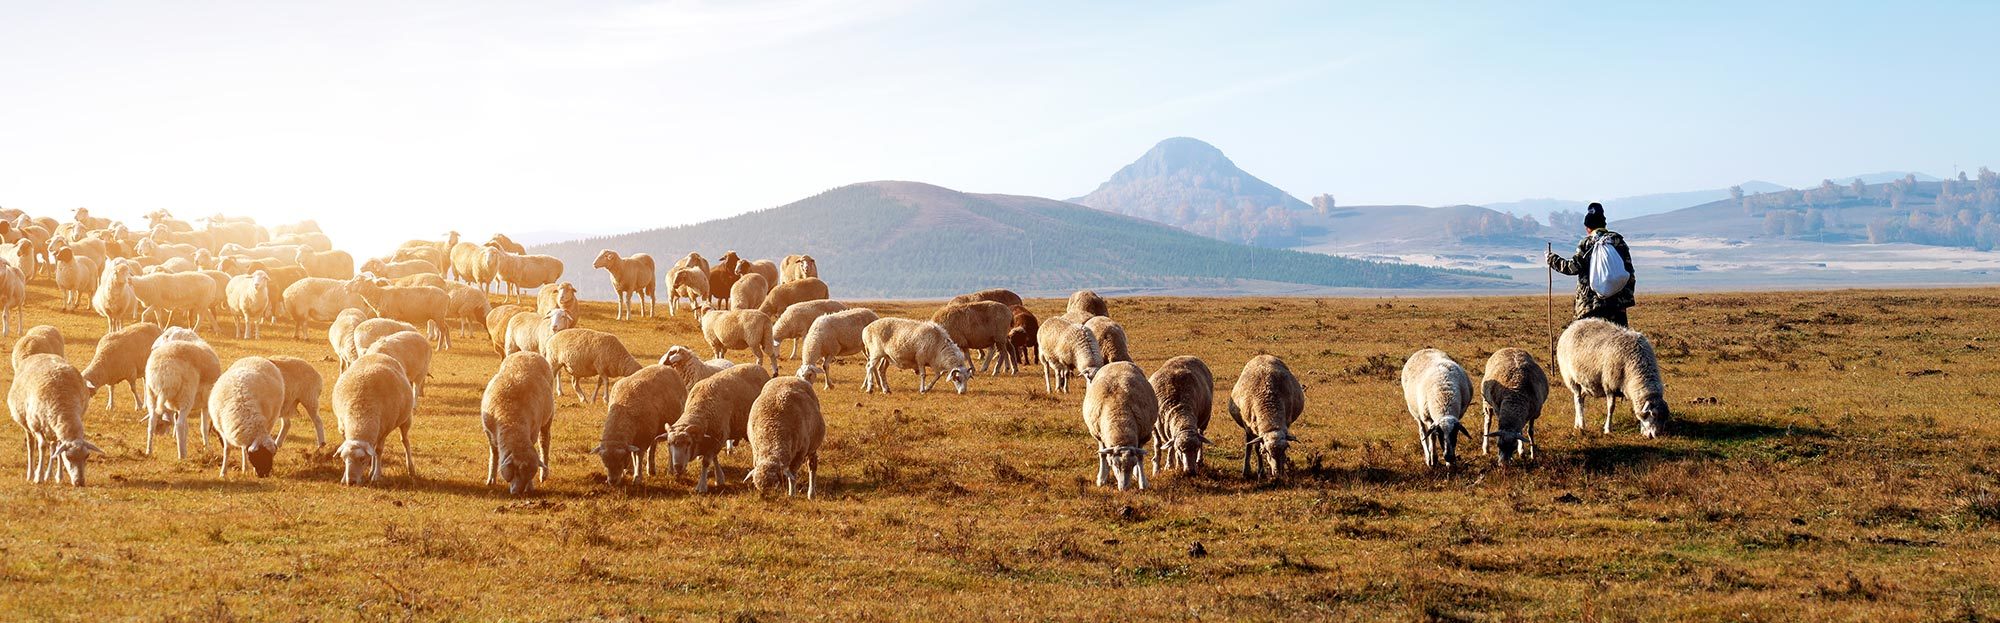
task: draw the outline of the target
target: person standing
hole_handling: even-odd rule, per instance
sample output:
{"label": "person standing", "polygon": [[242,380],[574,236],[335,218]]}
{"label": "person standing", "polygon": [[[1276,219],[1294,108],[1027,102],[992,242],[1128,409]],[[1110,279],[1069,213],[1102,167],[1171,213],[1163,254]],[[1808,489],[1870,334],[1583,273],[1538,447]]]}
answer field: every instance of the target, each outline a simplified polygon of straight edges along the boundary
{"label": "person standing", "polygon": [[[1603,206],[1599,203],[1590,203],[1583,222],[1587,233],[1579,243],[1575,257],[1566,258],[1550,252],[1545,260],[1552,269],[1563,274],[1577,276],[1579,282],[1574,304],[1575,319],[1601,318],[1622,326],[1628,326],[1628,309],[1634,305],[1636,280],[1630,252],[1622,236],[1608,229]],[[1593,288],[1591,270],[1593,254],[1601,244],[1614,248],[1622,262],[1627,280],[1622,288],[1607,296],[1602,296]]]}

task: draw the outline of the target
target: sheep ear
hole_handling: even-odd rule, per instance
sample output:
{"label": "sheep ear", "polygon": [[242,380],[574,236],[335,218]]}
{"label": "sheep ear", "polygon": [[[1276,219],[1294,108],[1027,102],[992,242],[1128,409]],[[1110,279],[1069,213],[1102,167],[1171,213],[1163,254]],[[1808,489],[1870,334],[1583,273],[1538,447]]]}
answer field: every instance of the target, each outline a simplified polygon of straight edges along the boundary
{"label": "sheep ear", "polygon": [[671,443],[671,438],[674,433],[668,432],[670,433],[663,433],[655,437],[655,443]]}
{"label": "sheep ear", "polygon": [[1504,438],[1501,432],[1490,432],[1485,435],[1485,437],[1500,438]]}
{"label": "sheep ear", "polygon": [[604,445],[600,444],[589,451],[590,453],[595,454],[602,456],[605,451]]}
{"label": "sheep ear", "polygon": [[80,440],[76,442],[78,447],[90,454],[103,455],[106,453],[101,448],[86,440]]}
{"label": "sheep ear", "polygon": [[1468,439],[1472,438],[1468,430],[1464,427],[1462,423],[1459,423],[1454,425],[1456,433],[1462,435]]}
{"label": "sheep ear", "polygon": [[628,451],[635,454],[640,452],[641,448],[636,445],[628,445]]}

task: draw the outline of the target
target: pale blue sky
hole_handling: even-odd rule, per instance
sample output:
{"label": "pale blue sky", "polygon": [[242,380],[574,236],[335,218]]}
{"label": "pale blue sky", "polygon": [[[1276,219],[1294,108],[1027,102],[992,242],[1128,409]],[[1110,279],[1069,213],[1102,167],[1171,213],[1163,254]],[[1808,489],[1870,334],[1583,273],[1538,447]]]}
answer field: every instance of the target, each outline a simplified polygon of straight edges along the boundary
{"label": "pale blue sky", "polygon": [[[1753,178],[1801,186],[1825,177],[1899,168],[1949,175],[1951,166],[2000,165],[2000,81],[1993,78],[2000,3],[1476,3],[1454,4],[1287,2],[1171,3],[780,1],[764,2],[577,3],[425,2],[230,3],[0,2],[0,205],[44,212],[82,206],[120,216],[162,206],[190,215],[226,210],[278,221],[310,214],[362,247],[442,231],[616,230],[698,221],[787,202],[841,184],[878,179],[922,180],[968,191],[1080,196],[1163,137],[1194,136],[1216,144],[1246,169],[1300,197],[1330,191],[1344,203],[1480,203],[1544,196],[1584,199],[1714,187]],[[370,231],[376,218],[406,219],[392,231]]]}

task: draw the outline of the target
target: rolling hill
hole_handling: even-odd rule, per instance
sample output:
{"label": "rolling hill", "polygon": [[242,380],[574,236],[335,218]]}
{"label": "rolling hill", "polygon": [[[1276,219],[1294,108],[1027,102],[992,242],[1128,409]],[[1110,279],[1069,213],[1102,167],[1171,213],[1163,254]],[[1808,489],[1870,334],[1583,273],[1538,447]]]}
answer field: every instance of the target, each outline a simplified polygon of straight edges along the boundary
{"label": "rolling hill", "polygon": [[1026,294],[1053,295],[1084,287],[1133,291],[1232,292],[1258,291],[1257,284],[1289,284],[1319,288],[1507,288],[1513,284],[1492,275],[1350,259],[1296,251],[1253,247],[1208,239],[1165,225],[1045,198],[967,193],[916,182],[882,181],[843,186],[787,205],[698,224],[537,246],[532,250],[561,258],[570,269],[567,275],[590,299],[610,296],[604,273],[587,268],[599,249],[652,253],[663,272],[678,258],[695,249],[711,258],[733,248],[746,258],[778,258],[793,252],[814,255],[840,298],[942,297],[989,287],[1009,287]]}
{"label": "rolling hill", "polygon": [[1266,246],[1289,246],[1296,241],[1289,220],[1292,214],[1310,212],[1311,206],[1239,168],[1217,148],[1194,138],[1177,137],[1163,140],[1132,163],[1122,168],[1093,192],[1071,200],[1071,203],[1168,224],[1217,239]]}

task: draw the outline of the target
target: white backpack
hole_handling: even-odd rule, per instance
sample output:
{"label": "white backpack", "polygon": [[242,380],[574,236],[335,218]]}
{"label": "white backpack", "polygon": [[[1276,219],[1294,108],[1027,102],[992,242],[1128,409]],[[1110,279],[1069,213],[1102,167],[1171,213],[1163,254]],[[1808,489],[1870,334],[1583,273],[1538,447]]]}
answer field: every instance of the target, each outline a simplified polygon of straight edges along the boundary
{"label": "white backpack", "polygon": [[1609,235],[1597,236],[1591,255],[1590,266],[1590,286],[1598,297],[1609,297],[1621,291],[1631,282],[1632,274],[1626,269],[1625,260],[1616,247],[1608,242]]}

